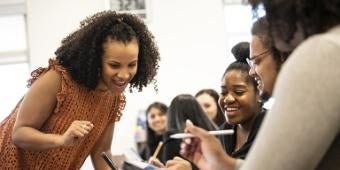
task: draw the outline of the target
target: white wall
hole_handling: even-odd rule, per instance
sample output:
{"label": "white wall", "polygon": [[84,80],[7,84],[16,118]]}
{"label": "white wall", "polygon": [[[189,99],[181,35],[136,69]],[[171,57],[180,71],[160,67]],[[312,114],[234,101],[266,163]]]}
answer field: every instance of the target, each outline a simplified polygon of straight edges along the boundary
{"label": "white wall", "polygon": [[[154,34],[160,50],[161,58],[159,73],[157,77],[159,93],[155,93],[152,85],[147,88],[141,93],[136,92],[131,94],[127,92],[127,104],[121,121],[117,123],[112,146],[112,153],[117,154],[122,153],[126,147],[134,147],[134,126],[136,122],[136,115],[140,109],[145,109],[147,105],[156,100],[169,104],[172,98],[180,93],[189,93],[193,94],[202,88],[213,88],[219,90],[221,76],[224,70],[229,63],[226,50],[227,45],[226,40],[222,0],[150,0],[150,13],[149,28]],[[27,5],[28,29],[30,52],[30,59],[31,69],[41,66],[47,66],[47,59],[54,56],[54,52],[60,44],[60,41],[69,33],[77,28],[81,20],[97,11],[104,10],[107,6],[107,0],[28,0]],[[84,164],[84,169],[92,169],[88,161]]]}
{"label": "white wall", "polygon": [[57,48],[60,44],[61,40],[67,35],[79,27],[80,21],[84,19],[87,16],[101,10],[105,9],[105,4],[103,0],[27,0],[27,13],[28,31],[30,62],[31,69],[38,67],[47,65],[47,59],[54,57],[54,53]]}

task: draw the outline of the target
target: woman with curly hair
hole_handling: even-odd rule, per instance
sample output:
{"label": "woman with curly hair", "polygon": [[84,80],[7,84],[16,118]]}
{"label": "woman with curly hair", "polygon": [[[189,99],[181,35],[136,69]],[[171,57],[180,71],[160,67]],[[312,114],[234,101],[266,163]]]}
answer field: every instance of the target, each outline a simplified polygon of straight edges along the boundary
{"label": "woman with curly hair", "polygon": [[129,14],[121,14],[111,11],[104,11],[96,14],[82,21],[79,29],[67,36],[55,53],[57,58],[49,60],[48,68],[40,68],[34,71],[28,85],[29,89],[27,93],[7,118],[0,123],[0,169],[80,169],[87,156],[91,155],[92,162],[95,169],[109,169],[101,157],[101,153],[105,152],[111,154],[111,146],[115,123],[121,117],[125,104],[124,90],[130,83],[130,91],[134,88],[141,90],[153,81],[158,69],[159,53],[152,35],[146,26],[137,16]]}

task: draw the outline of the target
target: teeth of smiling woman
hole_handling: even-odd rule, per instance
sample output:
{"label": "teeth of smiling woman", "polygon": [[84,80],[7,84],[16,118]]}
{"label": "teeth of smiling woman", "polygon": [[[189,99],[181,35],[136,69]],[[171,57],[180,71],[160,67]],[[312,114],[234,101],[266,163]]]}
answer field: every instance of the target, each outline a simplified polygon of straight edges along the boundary
{"label": "teeth of smiling woman", "polygon": [[127,82],[123,81],[115,81],[115,84],[119,85],[120,86],[126,85],[124,84]]}
{"label": "teeth of smiling woman", "polygon": [[231,111],[235,111],[239,109],[237,108],[227,108],[226,110],[230,112]]}

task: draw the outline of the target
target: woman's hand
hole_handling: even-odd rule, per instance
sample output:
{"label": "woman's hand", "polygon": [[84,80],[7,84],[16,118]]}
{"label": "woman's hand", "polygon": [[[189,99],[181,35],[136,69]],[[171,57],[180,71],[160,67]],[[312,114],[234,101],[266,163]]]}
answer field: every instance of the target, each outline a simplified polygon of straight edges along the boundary
{"label": "woman's hand", "polygon": [[195,126],[190,121],[186,121],[186,127],[185,131],[194,135],[194,138],[190,138],[184,139],[181,144],[181,148],[180,152],[183,156],[197,165],[201,169],[209,170],[218,169],[233,169],[235,165],[235,159],[231,158],[230,156],[226,154],[219,140],[214,136],[210,134],[205,130]]}
{"label": "woman's hand", "polygon": [[190,162],[186,160],[176,156],[172,160],[168,160],[166,163],[166,168],[163,169],[165,170],[192,170],[192,167]]}
{"label": "woman's hand", "polygon": [[148,161],[148,163],[149,163],[155,166],[160,168],[164,168],[165,167],[163,163],[155,157],[150,157]]}
{"label": "woman's hand", "polygon": [[72,123],[63,135],[61,135],[60,142],[61,146],[71,146],[79,142],[79,140],[85,136],[91,131],[94,126],[90,121],[82,121],[76,120],[72,122]]}

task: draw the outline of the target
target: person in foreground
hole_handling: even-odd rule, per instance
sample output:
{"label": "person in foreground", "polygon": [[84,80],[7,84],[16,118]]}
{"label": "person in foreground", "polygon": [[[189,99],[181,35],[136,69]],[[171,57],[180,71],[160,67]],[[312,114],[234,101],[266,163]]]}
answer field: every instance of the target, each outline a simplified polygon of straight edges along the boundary
{"label": "person in foreground", "polygon": [[340,63],[339,51],[340,47],[340,5],[338,0],[320,1],[294,0],[262,0],[270,26],[276,47],[283,51],[294,50],[281,69],[274,88],[275,103],[265,119],[259,134],[248,157],[244,162],[232,160],[220,151],[218,143],[213,141],[213,137],[203,130],[188,123],[186,131],[196,135],[199,142],[186,141],[186,143],[182,143],[182,154],[200,166],[208,165],[205,161],[209,160],[209,169],[217,169],[216,167],[227,169],[232,169],[236,168],[257,170],[264,169],[319,169],[330,170],[339,168],[340,146],[339,132],[340,128],[340,109],[338,103],[340,99],[339,82],[340,71],[338,67]]}
{"label": "person in foreground", "polygon": [[95,169],[110,169],[101,157],[101,153],[105,152],[111,155],[111,146],[115,123],[121,117],[125,104],[124,90],[130,83],[130,89],[135,88],[141,90],[154,80],[158,68],[159,54],[152,35],[148,30],[146,26],[137,16],[129,14],[118,14],[112,11],[106,11],[97,13],[81,22],[80,28],[66,37],[56,51],[56,59],[50,59],[48,68],[40,68],[32,72],[32,77],[29,81],[29,90],[13,111],[0,125],[0,169],[80,169],[87,156],[91,155],[92,162]]}

